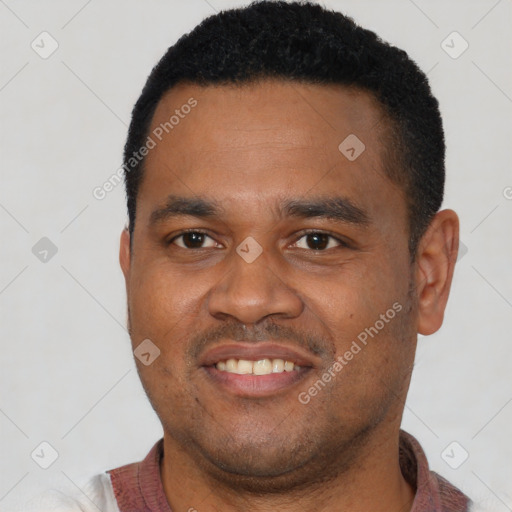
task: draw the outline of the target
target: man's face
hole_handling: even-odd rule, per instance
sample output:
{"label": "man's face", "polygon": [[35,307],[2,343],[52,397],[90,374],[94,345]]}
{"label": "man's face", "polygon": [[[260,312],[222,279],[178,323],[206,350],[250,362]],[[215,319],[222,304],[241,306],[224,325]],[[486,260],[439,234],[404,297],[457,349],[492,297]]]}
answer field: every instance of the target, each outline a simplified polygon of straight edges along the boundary
{"label": "man's face", "polygon": [[[241,87],[180,85],[167,93],[155,112],[150,134],[193,97],[198,104],[176,124],[146,156],[144,177],[137,198],[137,213],[130,258],[124,262],[133,349],[147,338],[160,349],[160,354],[148,367],[137,361],[141,381],[163,425],[166,437],[200,466],[215,474],[282,478],[303,473],[307,479],[315,469],[349,463],[367,433],[399,424],[415,351],[417,319],[411,288],[406,205],[403,193],[384,174],[384,123],[380,109],[367,93],[339,87],[270,81]],[[184,202],[171,204],[178,198],[212,203],[183,215]],[[314,204],[339,206],[325,217]],[[129,250],[127,234],[123,235],[121,252]]]}

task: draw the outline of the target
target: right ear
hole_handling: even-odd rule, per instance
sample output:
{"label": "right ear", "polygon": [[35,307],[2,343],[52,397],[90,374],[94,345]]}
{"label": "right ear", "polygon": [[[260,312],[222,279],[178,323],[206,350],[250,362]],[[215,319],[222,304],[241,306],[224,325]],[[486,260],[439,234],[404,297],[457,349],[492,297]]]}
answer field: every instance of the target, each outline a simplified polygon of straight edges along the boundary
{"label": "right ear", "polygon": [[130,239],[130,234],[126,226],[121,233],[120,241],[119,260],[121,268],[125,278],[126,287],[128,288],[129,279],[130,271],[131,258]]}

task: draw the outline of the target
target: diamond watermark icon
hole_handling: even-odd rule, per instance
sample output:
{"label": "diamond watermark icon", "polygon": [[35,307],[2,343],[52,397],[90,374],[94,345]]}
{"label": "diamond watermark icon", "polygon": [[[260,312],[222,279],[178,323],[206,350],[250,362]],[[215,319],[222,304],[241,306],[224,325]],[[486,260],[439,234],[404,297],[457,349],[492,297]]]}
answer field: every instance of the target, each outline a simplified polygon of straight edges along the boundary
{"label": "diamond watermark icon", "polygon": [[43,59],[47,59],[58,49],[59,45],[56,39],[50,34],[46,31],[42,31],[31,43],[31,48]]}
{"label": "diamond watermark icon", "polygon": [[350,134],[339,144],[338,148],[341,153],[350,161],[355,161],[365,150],[365,144],[354,134]]}
{"label": "diamond watermark icon", "polygon": [[32,248],[32,252],[42,263],[46,263],[52,259],[58,251],[57,247],[48,237],[42,237]]}
{"label": "diamond watermark icon", "polygon": [[236,249],[236,252],[248,263],[252,263],[260,256],[263,251],[263,249],[259,243],[252,237],[248,236]]}
{"label": "diamond watermark icon", "polygon": [[457,262],[461,260],[468,252],[468,247],[461,241],[463,240],[459,240],[459,248],[457,256]]}
{"label": "diamond watermark icon", "polygon": [[458,31],[452,31],[441,43],[441,47],[452,59],[456,59],[460,57],[468,48],[469,44]]}
{"label": "diamond watermark icon", "polygon": [[460,443],[454,441],[445,448],[441,454],[441,458],[453,469],[457,469],[469,458],[469,454]]}
{"label": "diamond watermark icon", "polygon": [[149,339],[145,339],[138,345],[134,351],[134,355],[146,366],[152,365],[152,362],[160,356],[160,349]]}
{"label": "diamond watermark icon", "polygon": [[31,454],[31,458],[43,469],[47,469],[56,461],[59,456],[57,451],[49,442],[43,441],[33,450]]}

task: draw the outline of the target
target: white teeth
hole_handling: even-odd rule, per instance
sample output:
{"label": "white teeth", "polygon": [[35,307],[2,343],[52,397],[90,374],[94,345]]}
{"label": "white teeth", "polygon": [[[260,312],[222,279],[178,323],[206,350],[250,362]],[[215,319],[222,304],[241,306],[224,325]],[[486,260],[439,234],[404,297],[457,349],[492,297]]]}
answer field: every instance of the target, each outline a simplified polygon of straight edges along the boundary
{"label": "white teeth", "polygon": [[241,359],[239,360],[232,358],[225,361],[219,361],[216,365],[217,370],[224,371],[230,373],[242,374],[265,375],[273,373],[281,373],[284,371],[288,372],[301,370],[300,366],[296,365],[291,361],[285,361],[282,359],[264,359],[256,361],[245,360]]}
{"label": "white teeth", "polygon": [[284,370],[284,361],[281,359],[274,359],[272,363],[273,368],[272,369],[273,373],[282,373]]}
{"label": "white teeth", "polygon": [[238,367],[238,361],[235,359],[228,359],[226,362],[226,366],[225,371],[232,373],[237,373]]}
{"label": "white teeth", "polygon": [[264,360],[255,361],[253,364],[253,374],[258,375],[264,375],[272,373],[272,364],[271,360],[267,359],[262,359]]}
{"label": "white teeth", "polygon": [[240,374],[252,374],[253,372],[253,363],[252,361],[244,360],[239,360],[238,363],[238,369],[237,373]]}

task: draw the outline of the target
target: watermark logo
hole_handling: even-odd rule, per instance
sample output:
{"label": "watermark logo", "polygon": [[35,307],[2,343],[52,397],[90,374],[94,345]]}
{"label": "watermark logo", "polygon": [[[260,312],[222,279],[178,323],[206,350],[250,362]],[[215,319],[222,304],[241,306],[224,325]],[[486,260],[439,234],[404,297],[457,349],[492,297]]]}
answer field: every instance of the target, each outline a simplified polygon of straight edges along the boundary
{"label": "watermark logo", "polygon": [[452,31],[441,43],[441,48],[453,59],[457,59],[469,48],[469,44],[458,31]]}
{"label": "watermark logo", "polygon": [[366,328],[358,334],[357,338],[353,340],[349,349],[342,356],[338,356],[334,362],[309,389],[298,394],[298,400],[301,404],[306,405],[311,401],[312,397],[317,396],[322,389],[335,378],[338,373],[367,345],[369,336],[371,339],[378,334],[404,307],[396,301],[385,313],[380,315],[378,320],[372,325]]}
{"label": "watermark logo", "polygon": [[459,262],[468,252],[468,248],[459,238],[459,248],[456,261]]}
{"label": "watermark logo", "polygon": [[57,41],[51,34],[46,31],[42,31],[31,43],[31,48],[43,59],[47,59],[58,49],[59,45]]}
{"label": "watermark logo", "polygon": [[59,455],[57,451],[49,442],[43,441],[32,451],[31,456],[35,463],[39,465],[43,469],[47,469],[58,459]]}
{"label": "watermark logo", "polygon": [[138,345],[134,351],[134,356],[146,366],[151,365],[160,355],[160,349],[149,339],[145,339]]}
{"label": "watermark logo", "polygon": [[42,263],[46,263],[50,261],[55,255],[58,251],[57,247],[48,237],[42,237],[32,248],[32,252]]}
{"label": "watermark logo", "polygon": [[350,161],[354,161],[365,151],[366,147],[364,143],[354,134],[350,134],[339,144],[338,148],[341,153]]}
{"label": "watermark logo", "polygon": [[162,123],[152,130],[151,135],[148,135],[144,144],[120,167],[101,185],[95,187],[92,191],[93,197],[98,200],[102,200],[120,184],[123,182],[123,176],[137,166],[149,153],[153,149],[162,141],[165,135],[170,133],[192,110],[199,103],[192,96],[187,102],[180,107],[180,109],[176,109],[174,114],[166,122]]}
{"label": "watermark logo", "polygon": [[445,448],[441,454],[441,458],[453,469],[457,469],[469,458],[469,454],[461,444],[456,441],[454,441]]}
{"label": "watermark logo", "polygon": [[249,236],[236,248],[236,252],[248,263],[252,263],[262,254],[263,250],[261,246],[254,238]]}

